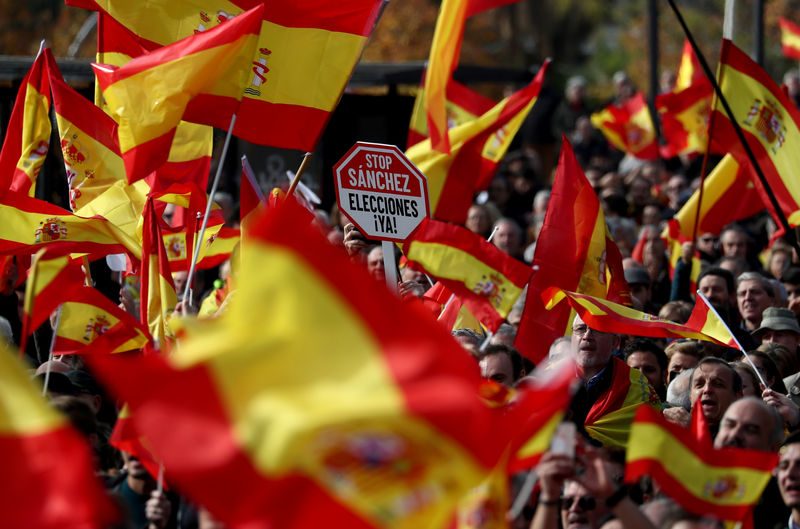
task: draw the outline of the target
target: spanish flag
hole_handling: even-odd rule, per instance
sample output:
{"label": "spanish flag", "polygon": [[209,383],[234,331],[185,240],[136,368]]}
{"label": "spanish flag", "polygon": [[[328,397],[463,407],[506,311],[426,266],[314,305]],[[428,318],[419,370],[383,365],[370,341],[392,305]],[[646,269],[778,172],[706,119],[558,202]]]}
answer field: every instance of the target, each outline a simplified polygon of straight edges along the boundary
{"label": "spanish flag", "polygon": [[796,60],[800,60],[800,28],[794,23],[785,18],[779,17],[778,20],[781,32],[781,42],[783,55],[788,58]]}
{"label": "spanish flag", "polygon": [[713,319],[713,314],[697,304],[688,322],[684,325],[661,319],[653,315],[605,300],[562,290],[557,287],[551,287],[543,292],[542,298],[548,311],[565,299],[587,325],[594,329],[605,332],[638,336],[666,338],[685,338],[708,341],[727,346],[729,339],[722,337]]}
{"label": "spanish flag", "polygon": [[81,268],[81,260],[73,259],[67,256],[61,256],[51,257],[51,249],[43,248],[37,252],[32,260],[27,279],[23,307],[20,349],[25,352],[28,336],[49,318],[51,314],[73,290],[83,285],[86,276]]}
{"label": "spanish flag", "polygon": [[537,100],[549,62],[545,61],[530,84],[500,102],[478,119],[453,128],[448,132],[451,146],[450,154],[445,154],[432,147],[432,139],[426,139],[407,150],[406,155],[427,177],[431,210],[434,218],[463,225],[475,192],[488,187],[516,133]]}
{"label": "spanish flag", "polygon": [[[264,11],[256,48],[247,57],[247,78],[240,89],[244,91],[233,134],[251,143],[308,151],[313,151],[358,61],[375,24],[382,4],[382,0],[342,0],[335,2],[323,0],[282,0],[269,3]],[[200,9],[190,4],[177,4],[168,0],[150,1],[146,9],[122,0],[68,0],[67,4],[96,10],[111,16],[141,39],[165,46],[191,35],[212,29],[222,22],[238,16],[255,3],[244,0],[208,0]],[[228,129],[230,116],[237,108],[237,98],[214,91],[197,96],[187,107],[186,120]],[[216,116],[214,109],[226,110],[227,114]]]}
{"label": "spanish flag", "polygon": [[[72,290],[67,296],[62,296],[61,313],[54,343],[54,354],[115,353],[141,349],[150,341],[148,330],[138,320],[116,305],[93,287],[82,286]],[[102,347],[94,343],[103,337]],[[92,350],[86,348],[91,345],[96,345]]]}
{"label": "spanish flag", "polygon": [[119,125],[118,136],[128,178],[131,183],[143,178],[167,162],[178,123],[183,117],[190,100],[202,93],[209,93],[230,104],[207,107],[204,114],[188,120],[208,124],[229,123],[232,115],[236,113],[245,81],[245,71],[256,42],[264,5],[259,5],[241,16],[236,17],[214,29],[190,37],[132,60],[121,67],[94,64],[94,69],[110,114]]}
{"label": "spanish flag", "polygon": [[175,486],[211,511],[215,518],[228,525],[256,524],[287,528],[326,525],[354,527],[398,527],[441,526],[450,520],[459,496],[482,481],[499,460],[503,447],[485,436],[501,417],[477,395],[481,380],[473,360],[426,314],[406,305],[383,288],[352,288],[372,283],[367,273],[326,241],[313,225],[311,215],[289,198],[252,224],[248,252],[243,255],[239,289],[227,312],[195,331],[168,360],[157,356],[124,359],[121,354],[89,357],[94,370],[128,402],[136,429],[150,440],[154,453],[163,461]]}
{"label": "spanish flag", "polygon": [[[800,144],[800,112],[766,72],[728,40],[723,39],[718,77],[720,87],[731,108],[764,175],[790,225],[800,226],[800,181],[793,176],[800,165],[800,150],[794,147]],[[727,115],[720,107],[713,109],[714,129],[712,137],[731,153],[742,166],[750,161]],[[752,180],[763,202],[775,218],[768,196],[759,179]]]}
{"label": "spanish flag", "polygon": [[718,343],[734,348],[740,348],[736,340],[727,326],[705,296],[698,292],[695,306],[685,326],[695,329],[712,338]]}
{"label": "spanish flag", "polygon": [[[493,101],[470,89],[466,86],[451,79],[447,86],[446,93],[447,98],[445,102],[448,129],[475,120],[488,111],[495,105]],[[425,109],[425,92],[424,85],[418,90],[409,126],[409,131],[407,143],[407,149],[428,137],[428,127]],[[423,72],[423,84],[425,74]]]}
{"label": "spanish flag", "polygon": [[462,227],[430,219],[424,219],[420,225],[403,245],[403,251],[409,261],[418,265],[459,297],[467,308],[488,328],[494,333],[503,322],[525,287],[532,273],[531,268],[509,256],[478,235]]}
{"label": "spanish flag", "polygon": [[95,477],[91,451],[86,440],[71,427],[67,419],[56,412],[41,396],[41,388],[34,387],[22,366],[10,351],[0,345],[0,464],[3,470],[2,500],[4,508],[0,510],[0,526],[11,528],[28,528],[47,529],[107,527],[117,521],[118,513],[113,501],[107,496],[99,480]]}
{"label": "spanish flag", "polygon": [[660,115],[663,135],[667,143],[659,148],[661,155],[666,158],[705,152],[708,140],[708,121],[711,110],[713,88],[709,82],[706,80],[681,91],[658,95],[656,99],[656,108]]}
{"label": "spanish flag", "polygon": [[0,152],[0,196],[8,190],[33,196],[37,177],[49,149],[51,128],[49,110],[51,101],[47,75],[44,66],[44,54],[41,49],[29,71],[23,80],[19,89],[5,134],[2,150]]}
{"label": "spanish flag", "polygon": [[485,330],[477,319],[463,304],[462,300],[448,289],[444,285],[441,281],[437,281],[433,286],[424,293],[422,300],[424,306],[429,309],[440,324],[449,332],[456,329],[466,328],[474,330],[482,335],[485,335]]}
{"label": "spanish flag", "polygon": [[654,127],[648,106],[642,93],[638,91],[635,95],[620,105],[611,104],[600,111],[591,115],[591,123],[602,132],[610,144],[616,148],[637,158],[645,160],[654,160],[659,157],[658,146]]}
{"label": "spanish flag", "polygon": [[[109,444],[121,451],[134,456],[138,459],[154,480],[159,479],[159,464],[149,448],[149,443],[146,439],[139,435],[134,426],[131,417],[129,405],[125,404],[120,411],[115,423],[109,439]],[[166,483],[164,483],[165,490],[167,488]]]}
{"label": "spanish flag", "polygon": [[[213,127],[181,121],[177,127],[167,162],[156,170],[153,183],[153,189],[161,190],[171,182],[196,182],[199,188],[206,189],[210,169],[211,153],[213,145]],[[102,12],[98,14],[96,63],[122,66],[132,59],[161,47],[161,45],[140,38],[114,19]],[[99,83],[96,83],[95,101],[98,106],[105,108]]]}
{"label": "spanish flag", "polygon": [[778,455],[770,452],[730,448],[716,449],[696,439],[689,430],[668,422],[660,413],[642,405],[636,414],[627,448],[625,480],[631,484],[643,476],[651,476],[665,494],[676,501],[685,509],[699,515],[713,515],[719,519],[736,521],[744,519],[758,501],[778,461]]}
{"label": "spanish flag", "polygon": [[537,363],[546,356],[550,345],[554,340],[566,334],[571,325],[571,310],[565,305],[548,312],[542,301],[541,294],[546,288],[554,286],[625,304],[631,302],[629,287],[624,278],[621,255],[608,230],[597,195],[580,168],[568,141],[564,137],[556,176],[541,232],[537,242],[533,265],[535,272],[528,289],[524,310],[515,345],[524,355]]}
{"label": "spanish flag", "polygon": [[15,193],[7,193],[0,203],[0,218],[5,219],[0,225],[0,255],[18,255],[35,253],[43,246],[53,246],[64,255],[70,253],[86,253],[96,257],[117,253],[127,253],[136,260],[140,259],[141,251],[140,244],[127,234],[102,217],[80,217],[68,211],[44,201]]}
{"label": "spanish flag", "polygon": [[142,245],[142,265],[140,270],[141,294],[139,321],[146,322],[152,336],[156,339],[161,348],[166,348],[167,327],[166,323],[169,315],[173,312],[178,301],[171,273],[169,261],[165,247],[160,224],[160,218],[156,214],[151,197],[145,205]]}
{"label": "spanish flag", "polygon": [[677,73],[674,92],[682,92],[692,86],[704,83],[710,84],[704,73],[697,57],[695,53],[688,38],[684,40],[681,57]]}

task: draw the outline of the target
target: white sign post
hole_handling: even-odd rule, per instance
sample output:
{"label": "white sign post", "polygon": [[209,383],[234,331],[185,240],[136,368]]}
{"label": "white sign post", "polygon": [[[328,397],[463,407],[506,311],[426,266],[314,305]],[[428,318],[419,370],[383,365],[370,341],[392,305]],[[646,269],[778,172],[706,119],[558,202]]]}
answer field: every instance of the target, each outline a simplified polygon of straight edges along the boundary
{"label": "white sign post", "polygon": [[397,272],[394,256],[393,242],[404,242],[425,217],[430,217],[430,211],[426,178],[405,156],[399,148],[393,145],[357,142],[334,167],[337,201],[340,211],[368,238],[382,241],[387,286],[393,291],[397,291]]}

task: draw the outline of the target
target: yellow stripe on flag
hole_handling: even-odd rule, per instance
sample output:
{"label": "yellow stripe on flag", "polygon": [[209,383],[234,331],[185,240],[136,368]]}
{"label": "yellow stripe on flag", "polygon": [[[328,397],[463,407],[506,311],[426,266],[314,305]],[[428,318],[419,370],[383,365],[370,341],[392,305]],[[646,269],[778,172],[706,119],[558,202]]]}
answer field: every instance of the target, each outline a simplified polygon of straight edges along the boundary
{"label": "yellow stripe on flag", "polygon": [[[703,462],[695,453],[656,424],[634,422],[627,450],[627,461],[658,458],[663,464],[664,469],[694,495],[698,498],[721,505],[730,505],[753,504],[757,502],[763,490],[765,482],[769,479],[769,474],[755,469],[738,467],[716,467]],[[713,496],[713,484],[722,483],[735,472],[737,487],[731,494]]]}
{"label": "yellow stripe on flag", "polygon": [[800,51],[800,35],[799,35],[785,30],[781,32],[781,42],[782,46],[790,47]]}
{"label": "yellow stripe on flag", "polygon": [[47,405],[41,395],[41,390],[36,388],[32,383],[13,353],[4,346],[0,345],[0,435],[9,436],[25,436],[43,433],[61,426],[66,422],[54,409]]}
{"label": "yellow stripe on flag", "polygon": [[563,419],[563,413],[557,413],[532,437],[520,448],[517,455],[517,459],[524,459],[532,457],[538,454],[542,454],[548,450],[553,436],[558,425]]}
{"label": "yellow stripe on flag", "polygon": [[[36,176],[44,162],[46,156],[40,152],[44,149],[45,154],[51,130],[51,126],[49,118],[49,102],[47,97],[37,91],[35,87],[28,83],[26,93],[24,109],[25,118],[23,122],[21,154],[17,167],[26,174],[33,184],[36,180]],[[35,188],[32,184],[28,195],[33,196]]]}

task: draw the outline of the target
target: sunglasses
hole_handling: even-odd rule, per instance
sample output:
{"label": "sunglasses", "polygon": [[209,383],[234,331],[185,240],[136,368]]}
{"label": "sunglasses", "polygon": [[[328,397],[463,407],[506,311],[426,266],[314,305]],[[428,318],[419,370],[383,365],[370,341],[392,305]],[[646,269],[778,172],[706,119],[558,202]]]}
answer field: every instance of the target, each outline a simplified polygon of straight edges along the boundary
{"label": "sunglasses", "polygon": [[575,496],[561,496],[561,509],[566,511],[571,508],[576,500],[580,509],[587,512],[595,509],[597,505],[595,498],[589,495],[579,497]]}

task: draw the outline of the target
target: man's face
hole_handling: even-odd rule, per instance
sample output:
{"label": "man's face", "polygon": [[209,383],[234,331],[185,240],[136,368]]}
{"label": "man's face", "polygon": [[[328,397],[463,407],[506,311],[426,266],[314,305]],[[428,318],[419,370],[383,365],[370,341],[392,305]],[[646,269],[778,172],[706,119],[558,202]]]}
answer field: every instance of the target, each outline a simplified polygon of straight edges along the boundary
{"label": "man's face", "polygon": [[379,247],[375,247],[367,254],[367,267],[370,274],[377,279],[383,280],[385,276],[383,253],[382,249]]}
{"label": "man's face", "polygon": [[781,449],[780,454],[780,458],[777,470],[777,479],[782,498],[785,505],[791,509],[800,509],[800,444],[793,443]]}
{"label": "man's face", "polygon": [[744,320],[759,323],[763,312],[767,308],[772,305],[772,298],[769,296],[759,280],[746,280],[741,281],[737,289],[737,299],[739,311]]}
{"label": "man's face", "polygon": [[791,352],[795,352],[800,342],[800,335],[790,330],[780,330],[766,329],[761,332],[761,343],[776,343],[785,346]]}
{"label": "man's face", "polygon": [[601,525],[601,521],[607,514],[608,510],[603,503],[591,496],[588,490],[578,483],[570,480],[565,487],[561,508],[561,515],[562,527],[565,529],[598,529]]}
{"label": "man's face", "polygon": [[700,291],[711,303],[724,309],[730,308],[731,296],[726,282],[722,277],[714,275],[706,275],[701,280],[697,286]]}
{"label": "man's face", "polygon": [[800,284],[796,284],[788,283],[784,282],[783,285],[786,289],[788,298],[788,307],[795,311],[796,314],[800,314]]}
{"label": "man's face", "polygon": [[697,240],[697,249],[707,254],[711,255],[715,255],[715,245],[717,238],[714,234],[710,233],[703,233]]}
{"label": "man's face", "polygon": [[774,426],[773,417],[761,406],[757,403],[749,400],[739,400],[732,403],[724,413],[714,445],[717,449],[727,446],[765,451],[771,451],[770,435]]}
{"label": "man's face", "polygon": [[127,453],[123,451],[122,454],[124,465],[128,472],[130,476],[141,479],[145,478],[149,475],[147,471],[138,458]]}
{"label": "man's face", "polygon": [[514,375],[512,362],[506,354],[499,353],[485,356],[479,362],[479,366],[481,370],[481,375],[485,378],[491,379],[500,384],[510,387],[514,384]]}
{"label": "man's face", "polygon": [[746,258],[747,250],[747,235],[738,231],[728,230],[723,234],[721,239],[722,253],[725,256],[729,256]]}
{"label": "man's face", "polygon": [[657,391],[663,388],[664,382],[664,373],[659,365],[655,355],[650,352],[644,351],[637,351],[630,354],[626,360],[628,366],[634,369],[638,369],[647,379],[651,386]]}
{"label": "man's face", "polygon": [[581,374],[587,371],[598,371],[608,364],[613,351],[618,342],[617,335],[596,331],[588,327],[578,315],[573,322],[571,344],[575,361]]}
{"label": "man's face", "polygon": [[738,396],[733,389],[733,373],[731,369],[724,365],[712,363],[707,363],[696,368],[692,376],[690,400],[693,406],[699,400],[704,414],[708,423],[712,425],[718,424],[730,404],[735,401]]}
{"label": "man's face", "polygon": [[490,221],[488,213],[484,207],[478,205],[474,205],[469,208],[467,219],[465,225],[466,228],[475,233],[484,234],[488,232],[490,228]]}
{"label": "man's face", "polygon": [[675,352],[671,357],[669,361],[667,371],[669,375],[669,381],[671,381],[679,374],[684,371],[695,367],[699,361],[696,357],[686,354],[678,352]]}
{"label": "man's face", "polygon": [[499,249],[505,253],[512,256],[518,255],[521,245],[521,238],[515,226],[508,222],[501,222],[498,226],[498,230],[497,231],[492,239],[493,244]]}

